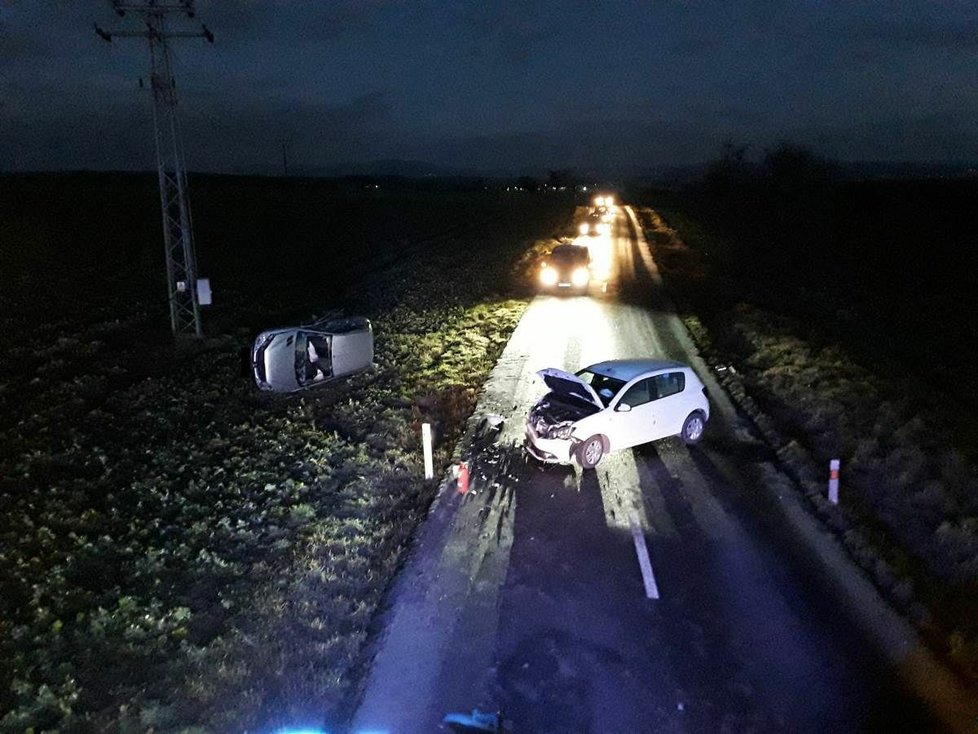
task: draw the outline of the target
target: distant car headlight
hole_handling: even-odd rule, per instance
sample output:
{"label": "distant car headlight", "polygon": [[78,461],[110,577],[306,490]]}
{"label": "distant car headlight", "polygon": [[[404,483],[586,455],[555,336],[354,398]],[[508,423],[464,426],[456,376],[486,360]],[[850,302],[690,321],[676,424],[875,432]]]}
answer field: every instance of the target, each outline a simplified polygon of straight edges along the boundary
{"label": "distant car headlight", "polygon": [[579,267],[572,272],[571,281],[574,286],[582,287],[588,284],[589,280],[589,272],[587,268]]}
{"label": "distant car headlight", "polygon": [[588,234],[589,229],[589,225],[586,223],[582,223],[579,227],[579,234],[584,235]]}
{"label": "distant car headlight", "polygon": [[558,275],[555,269],[545,266],[544,266],[540,273],[540,280],[543,285],[548,286],[552,286],[556,284],[558,279]]}

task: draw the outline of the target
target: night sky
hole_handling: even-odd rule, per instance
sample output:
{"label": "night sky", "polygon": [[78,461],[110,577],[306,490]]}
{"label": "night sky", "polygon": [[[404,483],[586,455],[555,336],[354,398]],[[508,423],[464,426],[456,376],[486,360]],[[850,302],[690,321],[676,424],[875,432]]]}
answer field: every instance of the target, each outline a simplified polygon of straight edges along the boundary
{"label": "night sky", "polygon": [[[214,46],[196,38],[173,41],[175,72],[190,170],[281,174],[284,142],[292,172],[329,172],[378,160],[422,161],[445,170],[484,173],[532,173],[554,168],[632,171],[698,163],[716,156],[725,140],[749,145],[758,152],[787,140],[839,161],[978,161],[978,3],[950,0],[804,2],[657,0],[626,2],[399,2],[379,0],[298,1],[198,0],[196,19],[173,22],[172,30],[197,30],[202,20],[217,36]],[[154,169],[150,92],[137,84],[148,75],[149,57],[145,39],[117,39],[108,45],[93,33],[94,21],[109,30],[140,28],[138,15],[119,19],[102,0],[0,0],[0,170]]]}

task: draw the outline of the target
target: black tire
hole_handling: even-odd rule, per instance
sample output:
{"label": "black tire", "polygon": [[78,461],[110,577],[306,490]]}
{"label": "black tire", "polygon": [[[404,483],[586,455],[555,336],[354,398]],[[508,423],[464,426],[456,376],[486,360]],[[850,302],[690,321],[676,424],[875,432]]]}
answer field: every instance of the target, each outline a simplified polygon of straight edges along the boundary
{"label": "black tire", "polygon": [[604,454],[604,446],[602,438],[596,435],[587,439],[578,445],[575,453],[578,462],[583,469],[593,469],[600,461]]}
{"label": "black tire", "polygon": [[686,445],[696,445],[701,439],[705,430],[706,421],[702,412],[698,411],[694,411],[685,419],[680,436]]}

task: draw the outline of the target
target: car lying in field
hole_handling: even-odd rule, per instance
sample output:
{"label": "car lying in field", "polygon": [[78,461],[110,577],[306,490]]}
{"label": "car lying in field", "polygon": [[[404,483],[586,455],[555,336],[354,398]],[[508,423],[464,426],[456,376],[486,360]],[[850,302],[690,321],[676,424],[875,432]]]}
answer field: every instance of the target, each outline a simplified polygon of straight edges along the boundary
{"label": "car lying in field", "polygon": [[584,468],[594,468],[605,454],[671,436],[679,436],[688,444],[695,444],[701,439],[710,414],[705,387],[692,368],[678,362],[656,359],[605,360],[572,374],[556,368],[546,368],[537,373],[551,390],[531,408],[526,427],[526,448],[533,457],[545,463],[570,464],[574,459]]}
{"label": "car lying in field", "polygon": [[586,293],[590,279],[590,253],[588,247],[572,244],[562,243],[554,247],[541,264],[539,276],[540,285],[545,289],[570,290]]}
{"label": "car lying in field", "polygon": [[273,329],[260,333],[255,340],[251,352],[251,364],[255,382],[260,389],[277,392],[294,392],[368,369],[373,365],[373,333],[370,321],[363,317],[325,319],[306,326]]}

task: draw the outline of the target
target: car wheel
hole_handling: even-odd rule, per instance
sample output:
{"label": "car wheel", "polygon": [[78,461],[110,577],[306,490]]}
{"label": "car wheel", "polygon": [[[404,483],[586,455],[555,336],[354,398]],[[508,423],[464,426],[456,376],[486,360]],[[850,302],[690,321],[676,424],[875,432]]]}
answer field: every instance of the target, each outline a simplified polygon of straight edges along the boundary
{"label": "car wheel", "polygon": [[681,439],[688,445],[692,445],[698,443],[702,437],[705,427],[705,421],[703,415],[700,411],[693,411],[685,420],[681,432]]}
{"label": "car wheel", "polygon": [[584,441],[577,447],[576,454],[577,459],[583,469],[592,469],[599,463],[604,453],[604,447],[603,442],[600,436],[595,435]]}

